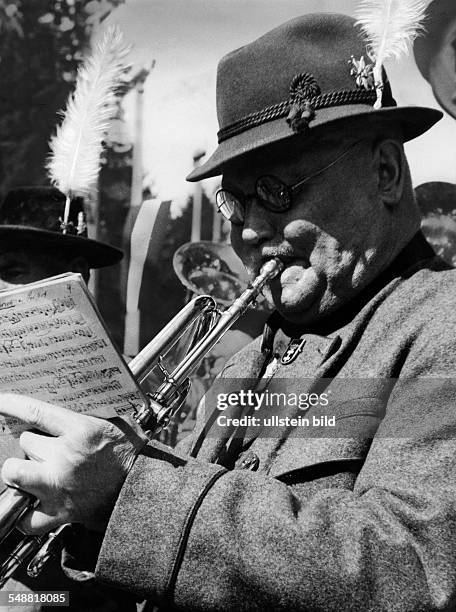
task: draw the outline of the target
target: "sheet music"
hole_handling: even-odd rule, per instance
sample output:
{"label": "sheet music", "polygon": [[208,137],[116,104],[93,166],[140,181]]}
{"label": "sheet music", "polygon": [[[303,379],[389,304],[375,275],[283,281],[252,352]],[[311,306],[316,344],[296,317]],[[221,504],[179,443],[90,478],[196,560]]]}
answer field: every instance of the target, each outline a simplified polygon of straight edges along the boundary
{"label": "sheet music", "polygon": [[[80,412],[106,418],[123,415],[131,412],[144,404],[144,396],[127,367],[113,345],[80,275],[76,274],[67,274],[7,292],[0,292],[0,392],[6,391],[30,396]],[[16,436],[25,428],[17,420],[0,418],[0,441],[4,450],[7,443],[5,437]]]}

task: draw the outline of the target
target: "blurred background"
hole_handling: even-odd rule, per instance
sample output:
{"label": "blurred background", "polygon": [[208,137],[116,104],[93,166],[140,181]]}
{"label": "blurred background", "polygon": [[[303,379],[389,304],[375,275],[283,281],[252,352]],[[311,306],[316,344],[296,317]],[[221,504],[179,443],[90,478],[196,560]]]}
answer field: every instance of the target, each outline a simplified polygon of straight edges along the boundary
{"label": "blurred background", "polygon": [[[213,201],[218,179],[208,180],[197,186],[186,183],[185,177],[216,145],[215,81],[217,62],[227,52],[250,41],[282,22],[305,12],[332,11],[354,14],[355,0],[33,0],[0,0],[0,199],[14,186],[48,184],[44,167],[48,151],[48,142],[59,120],[59,113],[74,85],[78,65],[91,45],[110,24],[117,23],[133,46],[130,56],[131,67],[118,98],[118,111],[108,134],[98,188],[89,201],[89,235],[123,248],[126,256],[121,265],[99,271],[92,281],[92,290],[119,349],[131,355],[144,346],[183,305],[190,294],[176,278],[172,264],[173,254],[184,242],[206,240],[221,244],[229,242],[228,229],[213,211]],[[447,112],[444,119],[426,135],[406,145],[413,176],[422,203],[426,228],[437,251],[456,264],[456,162],[456,120]],[[413,54],[407,60],[387,66],[397,103],[440,108],[430,85],[417,68]],[[259,331],[266,314],[260,309],[238,326],[237,334],[220,352],[231,353]]]}

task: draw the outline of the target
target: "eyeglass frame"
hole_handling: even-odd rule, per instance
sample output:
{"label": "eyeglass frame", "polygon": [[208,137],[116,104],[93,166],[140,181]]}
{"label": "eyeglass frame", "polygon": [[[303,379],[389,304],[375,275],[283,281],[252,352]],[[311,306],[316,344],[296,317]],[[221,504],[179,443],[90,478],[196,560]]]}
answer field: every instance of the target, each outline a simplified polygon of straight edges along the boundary
{"label": "eyeglass frame", "polygon": [[[264,207],[271,212],[281,213],[289,211],[293,204],[293,193],[301,188],[305,184],[328,170],[344,158],[358,144],[363,141],[363,138],[352,143],[335,159],[330,163],[309,176],[300,179],[295,183],[289,185],[279,178],[273,175],[263,175],[255,180],[255,191],[256,195],[248,195],[242,194],[242,199],[230,190],[222,187],[217,190],[215,195],[217,210],[226,219],[235,225],[243,225],[245,221],[245,214],[242,221],[233,221],[222,212],[221,207],[224,205],[217,202],[220,193],[228,193],[239,205],[245,213],[246,206],[246,201],[253,198],[257,197]],[[258,192],[258,182],[267,178],[272,178],[285,189],[288,200],[281,208],[275,208],[266,200],[261,197]]]}

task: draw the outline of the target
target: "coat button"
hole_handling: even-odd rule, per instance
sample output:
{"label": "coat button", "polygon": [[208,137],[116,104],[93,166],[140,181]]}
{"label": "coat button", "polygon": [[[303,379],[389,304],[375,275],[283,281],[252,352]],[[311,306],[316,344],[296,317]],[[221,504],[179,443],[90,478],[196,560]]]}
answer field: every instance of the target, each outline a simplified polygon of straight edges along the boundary
{"label": "coat button", "polygon": [[260,463],[259,457],[252,451],[248,451],[247,453],[240,457],[236,464],[236,468],[239,469],[254,471],[257,471]]}

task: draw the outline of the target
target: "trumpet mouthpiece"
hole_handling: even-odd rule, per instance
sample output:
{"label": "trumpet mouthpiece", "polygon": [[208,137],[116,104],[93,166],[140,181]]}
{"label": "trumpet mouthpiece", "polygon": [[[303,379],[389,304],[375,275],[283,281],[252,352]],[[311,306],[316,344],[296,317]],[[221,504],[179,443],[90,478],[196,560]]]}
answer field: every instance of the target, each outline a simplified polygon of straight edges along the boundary
{"label": "trumpet mouthpiece", "polygon": [[281,273],[284,268],[283,262],[278,258],[273,258],[273,259],[266,261],[263,265],[260,271],[260,276],[264,276],[271,280]]}

